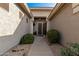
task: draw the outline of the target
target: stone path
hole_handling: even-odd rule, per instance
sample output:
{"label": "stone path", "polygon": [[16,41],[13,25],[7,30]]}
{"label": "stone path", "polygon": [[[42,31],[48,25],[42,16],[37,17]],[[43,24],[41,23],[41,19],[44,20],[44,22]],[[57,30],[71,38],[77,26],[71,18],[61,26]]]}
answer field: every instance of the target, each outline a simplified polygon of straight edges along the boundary
{"label": "stone path", "polygon": [[35,37],[35,40],[28,54],[28,56],[53,56],[53,54],[50,48],[47,44],[44,38],[43,40],[43,37]]}

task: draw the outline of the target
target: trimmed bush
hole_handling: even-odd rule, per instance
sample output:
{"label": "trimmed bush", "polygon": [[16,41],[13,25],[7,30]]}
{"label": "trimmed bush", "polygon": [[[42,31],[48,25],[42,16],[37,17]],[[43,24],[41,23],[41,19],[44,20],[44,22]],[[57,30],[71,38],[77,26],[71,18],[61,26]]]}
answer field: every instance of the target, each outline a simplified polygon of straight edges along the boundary
{"label": "trimmed bush", "polygon": [[50,29],[47,33],[47,37],[50,44],[55,43],[59,43],[60,41],[60,34],[57,30],[53,29],[51,31]]}
{"label": "trimmed bush", "polygon": [[31,34],[25,34],[21,39],[20,44],[32,44],[34,40],[34,36]]}
{"label": "trimmed bush", "polygon": [[64,56],[79,56],[79,44],[75,43],[72,43],[69,48],[62,48],[61,51],[61,55]]}

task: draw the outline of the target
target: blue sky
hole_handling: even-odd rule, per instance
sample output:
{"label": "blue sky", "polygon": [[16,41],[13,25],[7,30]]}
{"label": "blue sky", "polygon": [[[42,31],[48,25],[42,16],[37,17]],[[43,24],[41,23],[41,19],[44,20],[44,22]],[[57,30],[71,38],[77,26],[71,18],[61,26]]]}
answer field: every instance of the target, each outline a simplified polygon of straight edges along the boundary
{"label": "blue sky", "polygon": [[46,7],[54,7],[55,5],[55,3],[27,3],[30,9],[31,8],[35,8]]}

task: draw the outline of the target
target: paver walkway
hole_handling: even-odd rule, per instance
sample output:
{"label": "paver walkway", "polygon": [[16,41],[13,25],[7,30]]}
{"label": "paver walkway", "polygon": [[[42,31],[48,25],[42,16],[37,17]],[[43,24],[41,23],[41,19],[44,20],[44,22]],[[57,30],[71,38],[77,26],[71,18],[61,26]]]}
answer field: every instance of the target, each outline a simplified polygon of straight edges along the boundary
{"label": "paver walkway", "polygon": [[44,38],[43,40],[43,37],[35,37],[35,40],[28,54],[28,56],[53,56],[53,54],[50,48],[47,44]]}

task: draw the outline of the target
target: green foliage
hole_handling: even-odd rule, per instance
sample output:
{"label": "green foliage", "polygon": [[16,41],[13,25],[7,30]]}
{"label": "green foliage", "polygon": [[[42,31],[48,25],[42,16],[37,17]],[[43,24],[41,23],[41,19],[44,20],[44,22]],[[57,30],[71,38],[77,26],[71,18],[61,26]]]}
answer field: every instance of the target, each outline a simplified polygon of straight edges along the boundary
{"label": "green foliage", "polygon": [[60,39],[60,34],[57,30],[53,29],[51,31],[50,29],[47,33],[47,37],[50,44],[55,43],[59,43]]}
{"label": "green foliage", "polygon": [[34,40],[34,36],[31,34],[25,34],[21,39],[20,44],[32,44]]}
{"label": "green foliage", "polygon": [[61,55],[66,56],[79,56],[79,44],[75,43],[72,43],[69,48],[62,48],[61,51]]}

